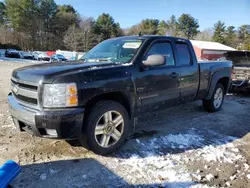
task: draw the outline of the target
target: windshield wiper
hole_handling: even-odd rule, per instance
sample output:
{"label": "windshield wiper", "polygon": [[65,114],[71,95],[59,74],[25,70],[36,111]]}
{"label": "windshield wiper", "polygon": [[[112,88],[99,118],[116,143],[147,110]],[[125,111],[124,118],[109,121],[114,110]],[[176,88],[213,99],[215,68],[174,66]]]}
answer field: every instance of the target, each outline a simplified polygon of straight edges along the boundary
{"label": "windshield wiper", "polygon": [[84,59],[83,57],[84,62],[113,62],[111,58],[88,58]]}

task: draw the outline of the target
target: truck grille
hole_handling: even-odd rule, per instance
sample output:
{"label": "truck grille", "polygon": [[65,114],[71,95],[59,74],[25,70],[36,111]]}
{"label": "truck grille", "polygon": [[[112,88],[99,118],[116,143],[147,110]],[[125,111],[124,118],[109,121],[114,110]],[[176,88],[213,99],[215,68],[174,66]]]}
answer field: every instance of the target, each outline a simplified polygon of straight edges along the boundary
{"label": "truck grille", "polygon": [[32,83],[28,83],[12,79],[11,80],[11,88],[13,95],[18,102],[23,105],[26,106],[33,108],[38,108],[38,86]]}

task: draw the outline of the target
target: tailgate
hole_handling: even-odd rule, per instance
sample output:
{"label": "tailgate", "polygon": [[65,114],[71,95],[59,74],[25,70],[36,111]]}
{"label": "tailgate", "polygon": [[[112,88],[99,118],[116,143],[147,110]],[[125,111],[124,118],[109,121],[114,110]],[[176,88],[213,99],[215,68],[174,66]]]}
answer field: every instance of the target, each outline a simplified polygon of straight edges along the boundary
{"label": "tailgate", "polygon": [[239,81],[250,80],[250,67],[234,67],[232,76],[232,80],[235,81]]}

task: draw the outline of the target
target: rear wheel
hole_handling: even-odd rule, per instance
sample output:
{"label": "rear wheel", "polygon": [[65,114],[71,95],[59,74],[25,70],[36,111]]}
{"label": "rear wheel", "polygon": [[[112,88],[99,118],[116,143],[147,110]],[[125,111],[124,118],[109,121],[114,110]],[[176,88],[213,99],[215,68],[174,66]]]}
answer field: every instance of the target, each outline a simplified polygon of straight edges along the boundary
{"label": "rear wheel", "polygon": [[215,112],[220,110],[222,106],[224,100],[224,96],[225,92],[224,88],[222,84],[218,83],[215,88],[214,92],[210,100],[203,100],[203,105],[206,110],[210,112]]}
{"label": "rear wheel", "polygon": [[119,148],[123,145],[128,135],[129,131],[129,123],[130,123],[127,111],[121,104],[113,101],[101,101],[95,105],[87,116],[84,126],[82,135],[80,141],[83,146],[86,146],[96,154],[104,155],[115,152]]}

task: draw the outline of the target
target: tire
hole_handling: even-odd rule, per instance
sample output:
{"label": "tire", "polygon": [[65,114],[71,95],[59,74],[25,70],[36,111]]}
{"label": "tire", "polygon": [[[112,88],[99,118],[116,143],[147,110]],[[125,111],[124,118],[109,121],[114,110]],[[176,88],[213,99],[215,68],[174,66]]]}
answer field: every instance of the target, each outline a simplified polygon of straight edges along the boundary
{"label": "tire", "polygon": [[[128,113],[124,107],[120,103],[113,101],[100,101],[91,109],[86,118],[84,122],[82,134],[79,140],[82,146],[86,147],[95,153],[101,155],[106,155],[114,152],[120,148],[124,143],[129,133],[130,122],[129,118]],[[96,129],[97,126],[100,129]]]}
{"label": "tire", "polygon": [[[210,100],[203,100],[203,105],[204,109],[208,111],[209,112],[216,112],[220,110],[223,104],[225,94],[225,90],[223,85],[220,83],[219,82],[216,86],[212,96]],[[217,103],[216,101],[217,99]]]}

